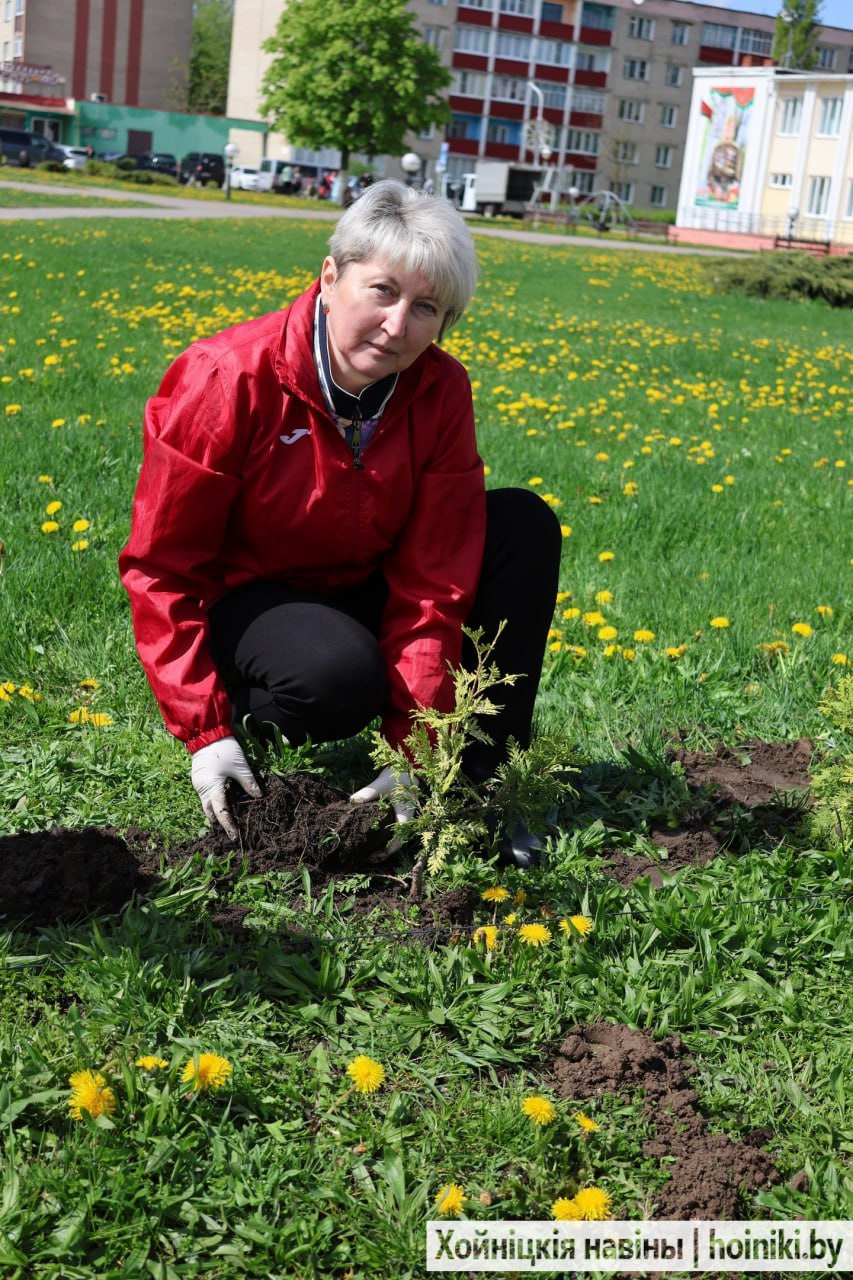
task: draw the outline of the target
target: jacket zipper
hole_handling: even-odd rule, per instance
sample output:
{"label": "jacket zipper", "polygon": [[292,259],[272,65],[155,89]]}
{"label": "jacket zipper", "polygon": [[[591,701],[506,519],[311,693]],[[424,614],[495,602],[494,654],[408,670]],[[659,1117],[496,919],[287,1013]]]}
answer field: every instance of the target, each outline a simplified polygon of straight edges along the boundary
{"label": "jacket zipper", "polygon": [[362,418],[359,406],[356,404],[354,414],[351,420],[352,431],[351,444],[351,449],[353,457],[353,465],[355,469],[363,469],[363,464],[360,457],[361,445],[361,434]]}

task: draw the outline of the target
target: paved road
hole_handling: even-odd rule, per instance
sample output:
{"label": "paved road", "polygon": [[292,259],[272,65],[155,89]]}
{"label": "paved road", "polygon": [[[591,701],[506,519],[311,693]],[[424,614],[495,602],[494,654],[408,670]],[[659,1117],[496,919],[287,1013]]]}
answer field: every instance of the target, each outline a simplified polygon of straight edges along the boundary
{"label": "paved road", "polygon": [[[68,187],[2,179],[0,187],[57,196],[82,196],[103,202],[95,205],[35,205],[0,208],[0,221],[42,221],[60,219],[122,218],[129,219],[217,219],[228,218],[259,219],[280,218],[331,222],[338,218],[342,210],[334,206],[307,210],[274,205],[243,204],[235,192],[230,200],[214,202],[167,194],[140,192],[122,192],[96,187],[78,186]],[[478,224],[471,229],[477,237],[505,239],[554,247],[567,245],[592,252],[604,249],[618,249],[679,255],[732,256],[730,252],[706,248],[621,240],[606,236],[569,238],[549,233],[502,227],[488,228]]]}

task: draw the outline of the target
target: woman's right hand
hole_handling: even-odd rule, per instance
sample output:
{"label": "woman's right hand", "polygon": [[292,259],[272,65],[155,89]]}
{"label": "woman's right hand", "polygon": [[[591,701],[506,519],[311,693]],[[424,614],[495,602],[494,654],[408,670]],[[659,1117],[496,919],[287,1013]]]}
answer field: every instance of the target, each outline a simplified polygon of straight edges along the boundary
{"label": "woman's right hand", "polygon": [[234,736],[228,736],[200,749],[193,754],[191,775],[193,784],[199,796],[205,815],[211,823],[218,822],[231,840],[236,840],[239,833],[228,804],[226,786],[229,778],[237,782],[247,794],[255,798],[260,797],[262,793],[240,745]]}

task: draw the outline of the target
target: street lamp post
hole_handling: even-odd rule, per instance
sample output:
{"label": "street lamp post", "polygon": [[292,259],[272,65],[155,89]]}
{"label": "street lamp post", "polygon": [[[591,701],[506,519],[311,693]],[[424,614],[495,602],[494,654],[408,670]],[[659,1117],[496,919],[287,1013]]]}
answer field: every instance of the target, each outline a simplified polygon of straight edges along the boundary
{"label": "street lamp post", "polygon": [[233,142],[229,142],[224,146],[224,151],[226,162],[226,172],[225,191],[226,199],[230,201],[231,195],[231,178],[234,161],[239,152],[239,146]]}
{"label": "street lamp post", "polygon": [[406,184],[410,186],[415,182],[416,176],[420,174],[422,167],[422,159],[417,153],[411,152],[407,152],[401,158],[400,163],[406,175]]}

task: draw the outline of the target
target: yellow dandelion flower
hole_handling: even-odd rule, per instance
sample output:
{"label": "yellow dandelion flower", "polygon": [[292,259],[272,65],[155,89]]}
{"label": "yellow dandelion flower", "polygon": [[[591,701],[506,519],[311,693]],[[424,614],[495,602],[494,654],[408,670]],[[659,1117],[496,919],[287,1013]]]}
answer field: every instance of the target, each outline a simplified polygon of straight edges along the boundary
{"label": "yellow dandelion flower", "polygon": [[59,428],[65,425],[66,420],[63,418],[56,418],[51,423],[51,428]]}
{"label": "yellow dandelion flower", "polygon": [[47,475],[40,475],[38,478],[38,483],[43,484],[52,484],[53,480],[51,476]]}
{"label": "yellow dandelion flower", "polygon": [[572,533],[572,527],[567,524],[562,524],[560,527],[562,536],[566,538],[570,537]]}
{"label": "yellow dandelion flower", "polygon": [[596,626],[605,626],[606,620],[599,610],[585,612],[582,616],[583,621],[586,625],[591,627]]}
{"label": "yellow dandelion flower", "polygon": [[495,950],[497,945],[498,927],[489,925],[476,928],[471,936],[474,943],[482,942],[488,951]]}
{"label": "yellow dandelion flower", "polygon": [[649,643],[655,639],[655,633],[648,629],[644,628],[640,628],[634,631],[633,639],[638,643]]}
{"label": "yellow dandelion flower", "polygon": [[502,887],[491,887],[482,892],[481,897],[484,901],[497,903],[505,901],[509,899],[510,895],[509,891]]}
{"label": "yellow dandelion flower", "polygon": [[569,591],[558,591],[556,598],[556,603],[558,604],[562,603],[566,600],[572,598],[572,593]]}
{"label": "yellow dandelion flower", "polygon": [[550,942],[552,938],[550,930],[544,925],[536,923],[520,925],[519,932],[519,937],[524,941],[526,945],[536,948],[543,946]]}
{"label": "yellow dandelion flower", "polygon": [[77,519],[72,525],[72,530],[77,533],[84,532],[90,528],[90,522],[86,519]]}
{"label": "yellow dandelion flower", "polygon": [[7,415],[13,415],[19,413],[23,407],[19,404],[7,404],[5,407],[5,411]]}
{"label": "yellow dandelion flower", "polygon": [[183,1083],[191,1083],[195,1092],[204,1092],[217,1090],[224,1086],[233,1072],[232,1064],[225,1058],[213,1053],[202,1053],[186,1062],[181,1078]]}
{"label": "yellow dandelion flower", "polygon": [[592,1119],[583,1112],[579,1111],[573,1117],[576,1123],[586,1132],[595,1132],[599,1131],[599,1125]]}
{"label": "yellow dandelion flower", "polygon": [[665,651],[667,657],[673,661],[681,658],[686,651],[686,645],[679,646],[668,646]]}
{"label": "yellow dandelion flower", "polygon": [[730,625],[730,621],[728,617],[724,616],[716,616],[710,620],[710,627],[717,629],[727,629]]}
{"label": "yellow dandelion flower", "polygon": [[93,713],[89,712],[86,718],[87,722],[97,727],[107,727],[112,725],[113,721],[112,717],[106,713],[98,712]]}
{"label": "yellow dandelion flower", "polygon": [[56,521],[52,520],[47,520],[42,523],[41,527],[41,531],[46,534],[51,534],[57,532],[60,527]]}
{"label": "yellow dandelion flower", "polygon": [[583,1215],[578,1208],[574,1199],[564,1197],[560,1197],[551,1206],[552,1217],[558,1221],[577,1221],[581,1220]]}
{"label": "yellow dandelion flower", "polygon": [[0,701],[8,702],[12,701],[11,695],[9,694],[4,686],[0,686]]}
{"label": "yellow dandelion flower", "polygon": [[504,922],[505,924],[511,926],[515,924],[517,920],[517,915],[513,912],[506,915]]}
{"label": "yellow dandelion flower", "polygon": [[449,1217],[457,1217],[461,1212],[464,1204],[465,1196],[463,1187],[455,1183],[442,1185],[434,1199],[435,1205],[440,1216]]}
{"label": "yellow dandelion flower", "polygon": [[527,900],[527,892],[520,888],[515,894],[513,898],[513,905],[517,906],[521,906],[525,904]]}
{"label": "yellow dandelion flower", "polygon": [[76,709],[69,714],[69,723],[80,724],[85,723],[89,717],[89,712],[87,707],[81,707]]}
{"label": "yellow dandelion flower", "polygon": [[381,1063],[365,1055],[358,1055],[348,1066],[346,1070],[357,1092],[363,1094],[371,1094],[377,1091],[384,1082],[386,1075],[385,1070]]}
{"label": "yellow dandelion flower", "polygon": [[718,483],[716,483],[711,486],[711,491],[716,494],[724,492],[724,486]]}
{"label": "yellow dandelion flower", "polygon": [[622,650],[622,656],[625,661],[631,662],[635,660],[636,656],[636,652],[631,648],[626,648]]}
{"label": "yellow dandelion flower", "polygon": [[89,677],[79,681],[79,687],[82,688],[94,690],[98,689],[100,685],[99,681],[93,678]]}
{"label": "yellow dandelion flower", "polygon": [[579,1211],[582,1220],[599,1221],[609,1219],[612,1201],[609,1194],[597,1187],[592,1187],[580,1190],[575,1197],[575,1203]]}
{"label": "yellow dandelion flower", "polygon": [[109,1116],[114,1112],[116,1104],[114,1092],[107,1086],[102,1074],[88,1070],[82,1070],[74,1073],[69,1077],[72,1093],[68,1103],[73,1119],[81,1119],[84,1111],[96,1118],[102,1114]]}
{"label": "yellow dandelion flower", "polygon": [[530,1095],[523,1100],[521,1106],[522,1111],[535,1125],[544,1126],[553,1122],[556,1117],[555,1109],[550,1101],[539,1095]]}
{"label": "yellow dandelion flower", "polygon": [[606,550],[599,553],[598,560],[603,563],[615,560],[615,553]]}
{"label": "yellow dandelion flower", "polygon": [[831,660],[833,664],[843,666],[848,665],[849,659],[844,653],[839,652],[832,655]]}
{"label": "yellow dandelion flower", "polygon": [[543,478],[538,476],[534,476],[528,480],[528,485],[535,487],[541,485],[543,482]]}
{"label": "yellow dandelion flower", "polygon": [[567,935],[570,935],[574,932],[582,938],[586,937],[592,930],[593,926],[593,921],[588,917],[581,914],[571,916],[567,919],[561,920],[560,926]]}
{"label": "yellow dandelion flower", "polygon": [[562,619],[567,620],[575,619],[581,615],[581,610],[577,607],[572,607],[565,609],[562,613]]}
{"label": "yellow dandelion flower", "polygon": [[73,542],[71,548],[75,552],[82,552],[90,546],[88,539],[81,539]]}
{"label": "yellow dandelion flower", "polygon": [[724,478],[724,483],[727,485],[732,485],[736,482],[734,476],[730,475],[726,475]]}
{"label": "yellow dandelion flower", "polygon": [[612,592],[608,590],[601,590],[596,593],[595,598],[597,605],[602,606],[611,602],[612,602],[614,597]]}
{"label": "yellow dandelion flower", "polygon": [[833,610],[831,606],[825,605],[819,605],[815,609],[821,617],[833,617]]}
{"label": "yellow dandelion flower", "polygon": [[598,638],[603,641],[612,641],[617,637],[618,633],[616,628],[611,625],[605,625],[598,630]]}
{"label": "yellow dandelion flower", "polygon": [[803,637],[809,637],[814,633],[811,625],[805,622],[798,622],[792,625],[792,632]]}
{"label": "yellow dandelion flower", "polygon": [[50,517],[56,514],[62,507],[62,502],[58,500],[54,500],[47,504],[45,510],[45,514]]}
{"label": "yellow dandelion flower", "polygon": [[639,487],[637,482],[633,481],[628,481],[623,487],[622,491],[625,496],[632,497],[637,495]]}
{"label": "yellow dandelion flower", "polygon": [[143,1055],[136,1059],[135,1064],[139,1068],[150,1071],[160,1070],[166,1068],[168,1064],[167,1060],[153,1055]]}

